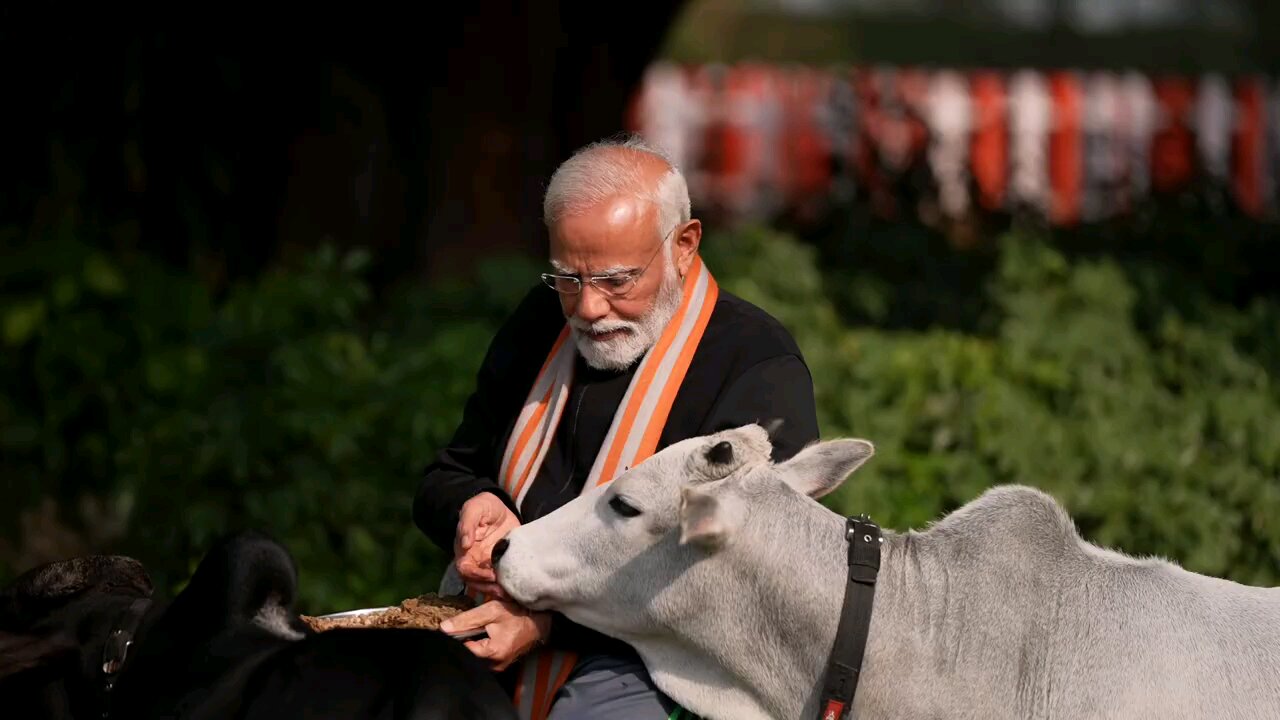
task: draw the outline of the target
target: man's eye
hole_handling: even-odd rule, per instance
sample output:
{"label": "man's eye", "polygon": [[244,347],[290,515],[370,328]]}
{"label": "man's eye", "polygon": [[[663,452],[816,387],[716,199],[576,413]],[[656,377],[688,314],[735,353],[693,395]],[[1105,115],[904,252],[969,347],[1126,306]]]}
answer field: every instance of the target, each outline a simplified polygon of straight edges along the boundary
{"label": "man's eye", "polygon": [[623,517],[634,517],[639,515],[641,511],[627,503],[619,496],[614,496],[609,502],[610,508]]}
{"label": "man's eye", "polygon": [[624,288],[630,283],[630,277],[625,275],[621,276],[611,276],[603,279],[602,281],[605,286],[613,290],[619,290]]}

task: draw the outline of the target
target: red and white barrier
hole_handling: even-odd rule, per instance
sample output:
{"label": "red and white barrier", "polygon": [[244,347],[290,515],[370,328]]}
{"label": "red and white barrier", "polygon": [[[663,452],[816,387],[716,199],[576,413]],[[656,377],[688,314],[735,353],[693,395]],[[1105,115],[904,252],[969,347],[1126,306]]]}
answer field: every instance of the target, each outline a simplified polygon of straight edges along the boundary
{"label": "red and white barrier", "polygon": [[696,202],[737,218],[759,220],[785,215],[804,218],[830,203],[859,199],[885,217],[914,210],[909,204],[926,198],[947,217],[974,212],[1032,212],[1057,225],[1095,222],[1126,213],[1151,196],[1215,187],[1227,193],[1237,209],[1254,217],[1274,216],[1280,204],[1276,179],[1280,174],[1280,80],[1258,76],[1149,76],[1135,72],[1018,69],[1014,71],[900,68],[883,66],[825,69],[757,63],[697,66],[656,63],[649,68],[628,113],[628,127],[666,149],[686,171]]}

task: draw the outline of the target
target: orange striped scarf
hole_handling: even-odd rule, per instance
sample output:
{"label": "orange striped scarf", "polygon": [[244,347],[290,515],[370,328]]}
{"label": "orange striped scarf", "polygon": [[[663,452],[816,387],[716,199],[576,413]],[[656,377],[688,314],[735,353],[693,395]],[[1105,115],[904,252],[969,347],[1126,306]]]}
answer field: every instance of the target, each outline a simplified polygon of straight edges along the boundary
{"label": "orange striped scarf", "polygon": [[[717,282],[697,255],[684,281],[682,303],[655,344],[642,360],[618,409],[582,491],[605,484],[654,453],[677,393],[707,325],[719,293]],[[550,446],[569,393],[576,353],[566,324],[544,362],[510,436],[500,468],[499,483],[520,508]],[[543,720],[548,715],[555,694],[568,678],[577,659],[575,653],[541,648],[522,660],[514,699],[522,720]]]}

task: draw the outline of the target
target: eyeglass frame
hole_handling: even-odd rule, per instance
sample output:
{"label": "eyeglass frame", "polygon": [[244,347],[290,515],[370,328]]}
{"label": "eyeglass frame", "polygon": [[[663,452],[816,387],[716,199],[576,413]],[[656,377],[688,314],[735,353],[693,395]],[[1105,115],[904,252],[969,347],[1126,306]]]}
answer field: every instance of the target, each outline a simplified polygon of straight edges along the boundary
{"label": "eyeglass frame", "polygon": [[[604,275],[593,275],[588,277],[586,281],[607,297],[614,298],[626,297],[630,293],[656,257],[663,249],[674,232],[681,225],[677,224],[663,237],[654,253],[646,264],[638,271],[631,270],[624,273],[612,273]],[[584,283],[583,279],[577,275],[571,274],[543,273],[539,276],[546,285],[558,293],[564,295],[579,295],[583,292]],[[629,284],[624,291],[615,292],[604,288],[597,281],[612,280],[625,277]],[[555,280],[569,280],[574,282],[577,290],[569,291],[563,291],[555,286]]]}

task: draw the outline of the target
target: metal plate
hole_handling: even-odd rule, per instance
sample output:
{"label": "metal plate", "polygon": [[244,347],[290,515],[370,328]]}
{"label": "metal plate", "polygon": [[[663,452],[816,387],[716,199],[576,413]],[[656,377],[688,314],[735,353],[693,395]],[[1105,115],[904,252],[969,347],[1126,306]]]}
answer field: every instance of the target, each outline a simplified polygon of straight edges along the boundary
{"label": "metal plate", "polygon": [[347,617],[351,617],[374,613],[394,609],[394,606],[383,607],[367,608],[341,612],[318,616],[320,618],[331,618],[338,619]]}

